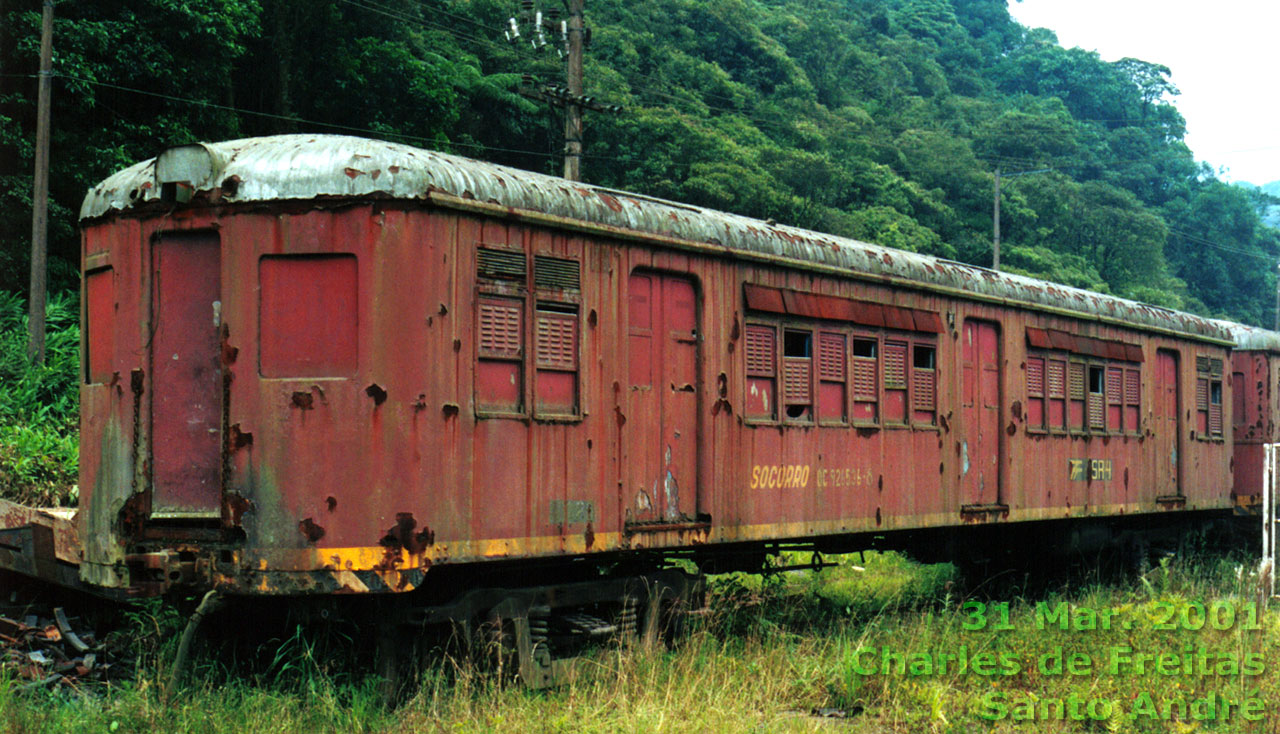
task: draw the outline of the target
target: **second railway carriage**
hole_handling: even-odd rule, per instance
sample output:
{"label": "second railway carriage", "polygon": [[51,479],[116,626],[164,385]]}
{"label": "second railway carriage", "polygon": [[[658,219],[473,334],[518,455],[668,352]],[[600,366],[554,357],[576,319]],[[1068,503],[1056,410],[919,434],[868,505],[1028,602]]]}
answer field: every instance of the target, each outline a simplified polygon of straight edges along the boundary
{"label": "second railway carriage", "polygon": [[1280,442],[1280,333],[1230,322],[1220,322],[1232,335],[1235,345],[1230,362],[1230,374],[1223,377],[1230,380],[1232,401],[1231,422],[1234,446],[1232,498],[1238,510],[1247,513],[1257,510],[1261,502],[1264,468],[1264,444]]}
{"label": "second railway carriage", "polygon": [[607,569],[656,569],[663,553],[682,552],[708,570],[757,566],[763,552],[786,546],[846,549],[878,543],[935,555],[1029,534],[1043,540],[1051,523],[1126,520],[1138,527],[1231,510],[1231,332],[1212,320],[936,258],[389,143],[337,136],[296,135],[177,147],[112,176],[90,191],[83,205],[84,335],[81,503],[82,579],[95,587],[154,594],[178,582],[242,595],[423,591],[440,604],[479,584],[600,576]]}

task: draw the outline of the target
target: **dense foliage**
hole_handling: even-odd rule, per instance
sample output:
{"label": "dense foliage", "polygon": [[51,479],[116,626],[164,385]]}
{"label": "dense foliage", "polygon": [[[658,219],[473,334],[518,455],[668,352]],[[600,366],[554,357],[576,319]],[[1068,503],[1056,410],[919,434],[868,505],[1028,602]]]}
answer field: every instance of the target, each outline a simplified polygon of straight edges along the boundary
{"label": "dense foliage", "polygon": [[[980,264],[990,263],[992,191],[996,169],[1003,173],[1003,265],[1010,270],[1175,307],[1262,324],[1271,324],[1277,237],[1258,217],[1274,199],[1221,182],[1189,152],[1167,67],[1138,59],[1104,62],[1095,52],[1060,47],[1050,31],[1025,28],[1011,20],[1004,0],[590,0],[587,92],[624,108],[619,114],[589,113],[584,170],[587,180]],[[562,77],[557,53],[504,44],[500,28],[519,9],[516,0],[60,0],[56,7],[53,208],[55,279],[71,283],[76,262],[75,213],[85,187],[118,168],[174,143],[293,131],[347,132],[395,139],[551,173],[559,168],[560,111],[517,94],[521,73],[549,82]],[[0,0],[0,289],[18,290],[25,280],[40,3]]]}
{"label": "dense foliage", "polygon": [[79,339],[78,308],[73,296],[55,293],[48,303],[48,334],[46,363],[34,366],[27,357],[26,304],[14,295],[0,291],[0,496],[32,504],[45,505],[74,503],[76,499],[75,483],[78,464],[78,407]]}

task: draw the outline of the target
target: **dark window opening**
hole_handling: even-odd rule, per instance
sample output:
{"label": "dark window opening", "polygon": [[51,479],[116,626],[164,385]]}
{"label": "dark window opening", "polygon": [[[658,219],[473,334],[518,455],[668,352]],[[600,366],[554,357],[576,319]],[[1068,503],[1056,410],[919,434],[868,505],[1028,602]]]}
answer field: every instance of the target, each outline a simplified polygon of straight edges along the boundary
{"label": "dark window opening", "polygon": [[912,379],[912,423],[931,425],[935,423],[936,397],[936,374],[935,370],[936,348],[931,345],[914,344],[912,351],[913,368]]}
{"label": "dark window opening", "polygon": [[812,341],[812,337],[810,332],[787,330],[784,335],[784,357],[794,357],[807,358],[811,356]]}
{"label": "dark window opening", "polygon": [[1100,367],[1089,367],[1089,392],[1097,394],[1102,394],[1105,388],[1104,375],[1104,370]]}
{"label": "dark window opening", "polygon": [[876,348],[877,344],[875,340],[861,339],[854,339],[853,352],[855,357],[874,359],[876,356]]}
{"label": "dark window opening", "polygon": [[935,369],[935,357],[936,351],[933,346],[915,345],[913,353],[913,366],[918,369]]}
{"label": "dark window opening", "polygon": [[1088,366],[1088,375],[1089,390],[1088,399],[1088,426],[1091,431],[1106,432],[1106,407],[1104,403],[1105,393],[1105,371],[1102,367]]}
{"label": "dark window opening", "polygon": [[807,421],[812,419],[813,395],[812,332],[786,329],[784,333],[783,374],[784,381],[783,396],[787,418]]}
{"label": "dark window opening", "polygon": [[1217,381],[1210,382],[1210,405],[1222,405],[1222,383]]}

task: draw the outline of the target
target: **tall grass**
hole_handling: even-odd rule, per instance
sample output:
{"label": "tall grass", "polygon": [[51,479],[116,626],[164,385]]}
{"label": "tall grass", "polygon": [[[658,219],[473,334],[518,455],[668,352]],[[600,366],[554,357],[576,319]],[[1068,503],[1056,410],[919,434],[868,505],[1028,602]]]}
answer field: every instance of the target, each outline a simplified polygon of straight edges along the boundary
{"label": "tall grass", "polygon": [[[1154,631],[1146,624],[1127,630],[1038,628],[1036,605],[1065,603],[1094,610],[1123,609],[1145,620],[1161,603],[1228,603],[1238,610],[1255,598],[1256,579],[1236,559],[1216,557],[1196,562],[1164,563],[1137,580],[1108,584],[1082,577],[1032,591],[997,588],[982,598],[967,597],[948,566],[919,566],[895,554],[867,554],[865,561],[853,556],[821,574],[785,574],[769,579],[743,575],[714,579],[709,613],[697,614],[687,637],[676,648],[607,645],[582,661],[566,684],[548,690],[529,691],[452,660],[432,660],[413,696],[394,712],[381,709],[376,678],[337,664],[294,627],[271,642],[264,675],[245,675],[215,653],[206,653],[201,682],[169,701],[158,690],[166,672],[162,662],[142,666],[135,680],[106,693],[82,696],[67,691],[19,695],[0,678],[0,731],[333,732],[743,732],[838,731],[861,732],[1276,732],[1280,692],[1276,612],[1262,612],[1259,629]],[[1214,655],[1258,652],[1267,659],[1260,675],[1110,675],[1105,670],[1076,675],[1039,673],[1034,660],[1059,648],[1096,658],[1121,645],[1152,652],[1201,646]],[[886,648],[901,654],[959,653],[962,646],[969,652],[1008,652],[1027,664],[1019,674],[992,676],[956,671],[909,674],[866,672],[857,659],[860,650]],[[983,718],[983,699],[994,691],[1013,701],[1045,702],[1076,696],[1122,704],[1124,713],[1100,719],[1023,721]],[[1158,699],[1238,701],[1253,697],[1264,702],[1266,719],[1194,721],[1188,716],[1130,718],[1127,713],[1144,692]],[[964,630],[972,601],[1009,604],[1010,629]],[[165,629],[166,613],[153,609],[137,619],[141,629]],[[358,634],[350,640],[349,660],[372,640]]]}
{"label": "tall grass", "polygon": [[78,409],[79,333],[77,296],[73,293],[53,293],[49,299],[47,313],[46,362],[42,365],[33,365],[27,357],[27,304],[19,295],[0,291],[0,496],[28,504],[75,504],[78,463]]}

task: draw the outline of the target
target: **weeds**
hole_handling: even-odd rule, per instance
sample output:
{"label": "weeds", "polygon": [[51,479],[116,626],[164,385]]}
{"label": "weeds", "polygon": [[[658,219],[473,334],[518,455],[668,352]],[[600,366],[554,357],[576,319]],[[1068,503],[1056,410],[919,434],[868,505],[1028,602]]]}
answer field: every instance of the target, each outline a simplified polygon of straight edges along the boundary
{"label": "weeds", "polygon": [[47,310],[46,362],[42,365],[32,365],[27,356],[27,318],[25,302],[15,294],[0,291],[0,496],[26,504],[47,505],[74,505],[78,498],[75,483],[78,470],[78,431],[79,313],[76,295],[72,293],[53,293],[49,300]]}
{"label": "weeds", "polygon": [[[92,701],[48,694],[20,697],[0,679],[0,731],[62,731],[66,730],[173,731],[385,732],[407,730],[573,732],[815,731],[833,728],[854,732],[1246,732],[1275,730],[1272,709],[1280,700],[1280,676],[1274,669],[1280,624],[1275,613],[1258,611],[1256,631],[1238,619],[1222,628],[1155,630],[1148,622],[1160,604],[1227,605],[1238,611],[1255,598],[1257,580],[1240,558],[1211,557],[1198,563],[1167,559],[1138,580],[975,599],[959,592],[950,566],[920,566],[894,553],[849,557],[819,574],[735,575],[713,579],[711,613],[699,616],[681,646],[607,645],[584,659],[565,686],[532,692],[453,660],[430,662],[411,698],[393,713],[381,709],[377,677],[356,673],[357,650],[372,645],[371,632],[354,627],[325,631],[285,622],[285,633],[263,638],[260,676],[247,675],[236,662],[202,667],[202,680],[166,707],[154,683],[183,618],[161,604],[140,608],[131,619],[136,635],[155,656],[133,684]],[[1148,653],[1186,654],[1188,647],[1220,660],[1262,655],[1264,669],[1256,674],[1112,674],[1105,669],[1108,651],[1121,646]],[[1262,701],[1270,720],[1218,719],[1196,722],[1177,703],[1211,699],[1221,705],[1253,699]],[[1140,621],[1130,629],[1036,621],[1058,605]],[[1051,715],[1071,696],[1107,703],[1109,710],[1081,720]],[[1007,629],[995,624],[966,630],[974,603],[1008,606]],[[982,654],[1018,662],[1017,672],[980,672]],[[1130,716],[1147,698],[1159,704],[1174,702],[1170,716]],[[1011,711],[1021,701],[1049,717],[1023,723]],[[1088,657],[1093,666],[1070,675],[1064,668],[1071,655]],[[990,701],[1004,702],[1005,716],[992,719]],[[227,661],[217,646],[204,654]],[[1064,672],[1055,672],[1055,658],[1063,658]]]}

